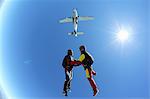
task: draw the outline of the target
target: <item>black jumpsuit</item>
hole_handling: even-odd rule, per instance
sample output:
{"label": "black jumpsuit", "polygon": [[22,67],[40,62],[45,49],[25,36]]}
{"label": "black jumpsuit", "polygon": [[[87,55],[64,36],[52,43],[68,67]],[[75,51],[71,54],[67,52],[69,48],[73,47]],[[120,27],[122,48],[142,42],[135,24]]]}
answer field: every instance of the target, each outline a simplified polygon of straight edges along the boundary
{"label": "black jumpsuit", "polygon": [[73,66],[71,65],[70,64],[71,61],[73,61],[72,57],[70,55],[66,55],[65,57],[67,61],[66,63],[65,70],[65,77],[64,88],[63,89],[66,94],[67,92],[68,87],[70,90],[70,85],[72,78],[72,74],[73,76],[72,71]]}

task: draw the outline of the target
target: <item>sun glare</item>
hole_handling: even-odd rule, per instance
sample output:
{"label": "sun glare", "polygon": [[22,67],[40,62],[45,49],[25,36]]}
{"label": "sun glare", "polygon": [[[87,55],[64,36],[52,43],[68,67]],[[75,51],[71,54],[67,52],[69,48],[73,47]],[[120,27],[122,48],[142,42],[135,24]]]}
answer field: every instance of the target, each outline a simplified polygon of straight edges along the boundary
{"label": "sun glare", "polygon": [[123,43],[129,39],[129,35],[128,31],[122,29],[122,30],[119,31],[116,35],[117,40],[118,40]]}

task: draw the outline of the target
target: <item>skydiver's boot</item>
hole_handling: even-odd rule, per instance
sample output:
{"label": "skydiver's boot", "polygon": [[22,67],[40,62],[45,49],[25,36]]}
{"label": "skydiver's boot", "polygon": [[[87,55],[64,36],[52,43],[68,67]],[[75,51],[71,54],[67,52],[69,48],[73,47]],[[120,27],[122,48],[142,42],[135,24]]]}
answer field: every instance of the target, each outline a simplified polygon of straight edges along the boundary
{"label": "skydiver's boot", "polygon": [[92,69],[92,73],[95,77],[96,76],[96,72],[93,70]]}
{"label": "skydiver's boot", "polygon": [[67,91],[63,91],[63,95],[66,96],[68,96]]}
{"label": "skydiver's boot", "polygon": [[99,90],[96,88],[93,93],[93,96],[96,96],[98,94]]}

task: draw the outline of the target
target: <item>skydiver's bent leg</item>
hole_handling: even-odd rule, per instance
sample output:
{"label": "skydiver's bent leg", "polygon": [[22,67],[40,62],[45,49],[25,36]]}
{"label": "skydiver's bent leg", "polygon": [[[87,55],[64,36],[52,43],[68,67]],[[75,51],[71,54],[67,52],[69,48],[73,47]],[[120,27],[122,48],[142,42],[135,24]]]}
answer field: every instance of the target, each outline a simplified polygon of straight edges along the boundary
{"label": "skydiver's bent leg", "polygon": [[92,72],[91,68],[87,68],[86,71],[86,76],[92,88],[94,93],[93,96],[96,96],[98,92],[97,86],[93,78],[92,77]]}

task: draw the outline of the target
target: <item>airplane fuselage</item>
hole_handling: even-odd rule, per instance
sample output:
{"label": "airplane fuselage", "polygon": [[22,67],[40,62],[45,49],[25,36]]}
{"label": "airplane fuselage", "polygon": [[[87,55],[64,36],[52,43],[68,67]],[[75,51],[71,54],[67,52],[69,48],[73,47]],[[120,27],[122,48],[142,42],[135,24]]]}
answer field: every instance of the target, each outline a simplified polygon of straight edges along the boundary
{"label": "airplane fuselage", "polygon": [[76,9],[73,9],[73,17],[72,15],[73,20],[74,30],[75,35],[77,33],[78,25],[78,13]]}

